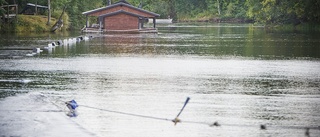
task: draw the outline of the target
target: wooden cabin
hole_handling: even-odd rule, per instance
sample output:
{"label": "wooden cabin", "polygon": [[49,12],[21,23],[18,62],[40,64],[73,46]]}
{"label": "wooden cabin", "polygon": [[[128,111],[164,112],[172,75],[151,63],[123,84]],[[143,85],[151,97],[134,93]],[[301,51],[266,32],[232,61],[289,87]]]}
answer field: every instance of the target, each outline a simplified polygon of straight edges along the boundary
{"label": "wooden cabin", "polygon": [[[157,32],[156,25],[156,18],[160,16],[161,15],[139,8],[135,7],[129,3],[124,0],[122,0],[118,2],[105,7],[100,8],[84,12],[82,13],[87,16],[86,17],[86,25],[82,30],[85,32],[139,32]],[[93,16],[97,17],[97,22],[90,25],[89,19],[89,16]],[[153,23],[152,27],[145,27],[143,23],[147,23],[149,19],[153,19]]]}
{"label": "wooden cabin", "polygon": [[49,7],[40,5],[29,3],[28,2],[24,9],[23,8],[21,12],[20,13],[20,14],[31,15],[37,15],[40,11],[40,14],[44,14],[47,10],[48,12],[48,8]]}

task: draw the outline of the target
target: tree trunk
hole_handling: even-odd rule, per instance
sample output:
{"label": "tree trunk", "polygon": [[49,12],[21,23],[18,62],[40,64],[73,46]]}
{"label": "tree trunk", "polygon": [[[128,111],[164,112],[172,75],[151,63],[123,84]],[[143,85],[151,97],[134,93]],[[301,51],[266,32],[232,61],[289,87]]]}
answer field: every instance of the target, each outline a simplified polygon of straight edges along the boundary
{"label": "tree trunk", "polygon": [[48,20],[47,25],[50,25],[51,15],[50,1],[51,0],[48,0]]}
{"label": "tree trunk", "polygon": [[220,2],[221,1],[217,0],[218,6],[217,5],[218,11],[219,16],[221,13],[220,6]]}
{"label": "tree trunk", "polygon": [[169,16],[171,17],[168,17],[174,20],[177,20],[177,16],[175,8],[175,0],[170,0],[168,1],[169,3],[169,7],[168,12],[169,10]]}

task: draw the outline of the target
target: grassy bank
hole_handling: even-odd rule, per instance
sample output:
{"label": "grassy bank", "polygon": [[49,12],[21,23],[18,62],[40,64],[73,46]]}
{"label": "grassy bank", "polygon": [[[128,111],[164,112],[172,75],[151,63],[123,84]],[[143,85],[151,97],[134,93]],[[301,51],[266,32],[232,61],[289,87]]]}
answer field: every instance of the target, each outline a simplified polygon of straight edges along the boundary
{"label": "grassy bank", "polygon": [[[18,15],[16,19],[17,20],[15,20],[8,24],[6,23],[1,24],[0,31],[3,32],[19,32],[17,33],[24,32],[48,32],[50,31],[52,26],[55,24],[61,13],[59,14],[54,14],[53,12],[53,15],[50,21],[50,25],[47,25],[48,20],[47,16],[39,15]],[[68,28],[69,25],[68,18],[69,20],[68,15],[64,14],[63,18],[64,22],[64,24],[62,28],[60,29],[65,30]]]}
{"label": "grassy bank", "polygon": [[[51,27],[51,25],[47,25],[48,18],[45,16],[41,16],[19,15],[17,19],[16,26],[14,30],[16,32],[43,32],[50,31]],[[54,18],[52,18],[50,23],[53,24],[53,22],[56,22],[56,19]]]}
{"label": "grassy bank", "polygon": [[[47,22],[48,20],[46,16],[25,15],[18,15],[17,18],[10,23],[3,23],[1,26],[1,32],[43,32],[50,31],[51,27],[51,25],[47,25]],[[57,19],[53,18],[52,17],[51,22],[55,22],[56,20]]]}

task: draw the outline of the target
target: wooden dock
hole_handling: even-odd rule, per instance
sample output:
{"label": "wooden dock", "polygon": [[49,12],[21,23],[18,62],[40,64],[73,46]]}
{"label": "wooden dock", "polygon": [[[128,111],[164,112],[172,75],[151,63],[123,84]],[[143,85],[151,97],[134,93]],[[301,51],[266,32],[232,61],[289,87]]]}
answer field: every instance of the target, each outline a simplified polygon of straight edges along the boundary
{"label": "wooden dock", "polygon": [[16,4],[12,4],[14,5],[4,5],[0,7],[6,11],[6,15],[5,13],[1,18],[4,22],[10,22],[14,19],[15,19],[18,13],[18,5]]}
{"label": "wooden dock", "polygon": [[88,28],[84,27],[82,30],[83,33],[118,33],[131,34],[146,33],[158,33],[158,30],[155,28],[149,28],[137,29],[121,30],[110,30],[95,28]]}

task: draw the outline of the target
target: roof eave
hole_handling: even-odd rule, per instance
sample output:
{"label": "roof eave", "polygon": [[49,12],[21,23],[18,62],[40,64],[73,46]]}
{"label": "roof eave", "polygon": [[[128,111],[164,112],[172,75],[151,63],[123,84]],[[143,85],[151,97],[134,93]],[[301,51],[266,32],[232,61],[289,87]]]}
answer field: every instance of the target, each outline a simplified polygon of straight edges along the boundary
{"label": "roof eave", "polygon": [[83,15],[87,15],[103,10],[114,7],[123,5],[126,6],[127,6],[134,9],[150,14],[156,17],[158,17],[161,15],[148,11],[132,6],[132,5],[121,2],[120,2],[109,6],[108,6],[96,9],[88,11],[82,13]]}

